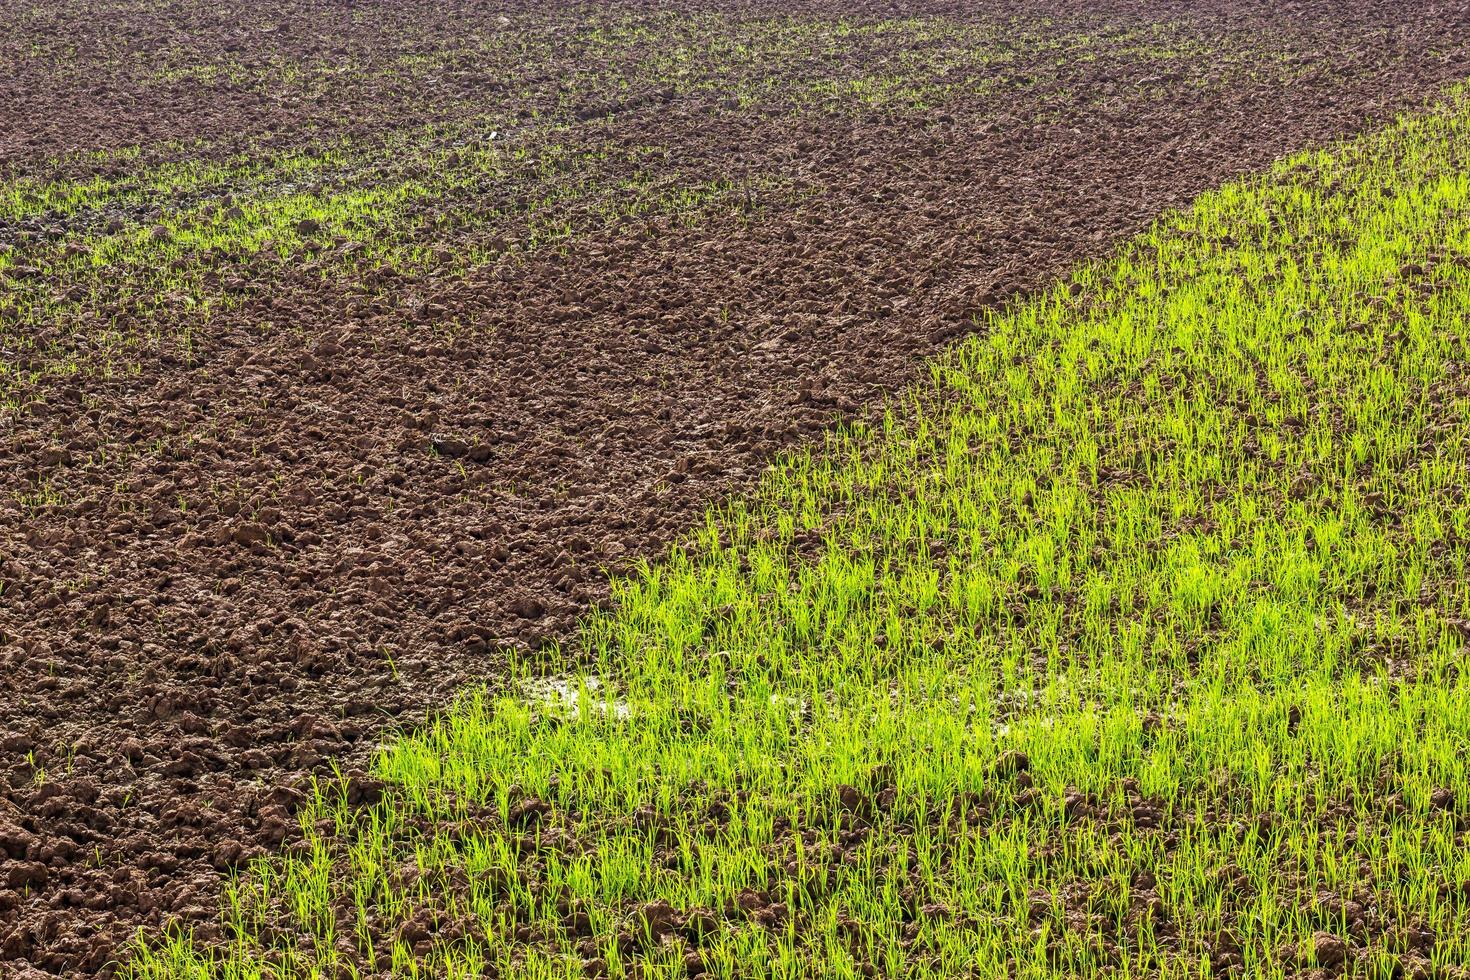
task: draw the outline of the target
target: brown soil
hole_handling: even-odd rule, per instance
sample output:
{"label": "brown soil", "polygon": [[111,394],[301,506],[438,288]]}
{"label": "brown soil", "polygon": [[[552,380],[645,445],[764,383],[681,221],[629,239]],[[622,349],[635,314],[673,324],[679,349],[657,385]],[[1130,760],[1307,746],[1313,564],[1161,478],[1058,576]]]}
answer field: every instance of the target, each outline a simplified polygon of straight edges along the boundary
{"label": "brown soil", "polygon": [[[470,680],[495,680],[508,655],[569,639],[580,612],[606,595],[604,568],[657,553],[714,498],[749,488],[769,459],[910,380],[919,361],[974,326],[972,316],[1109,250],[1167,208],[1283,153],[1356,131],[1423,100],[1467,70],[1465,15],[1413,4],[1373,3],[1345,16],[1334,2],[1222,3],[1207,17],[1178,2],[1096,2],[1097,15],[1137,22],[1182,17],[1205,39],[1231,29],[1289,38],[1302,66],[1289,87],[1200,60],[1187,78],[1159,79],[1137,58],[1094,78],[1080,65],[1067,86],[1106,95],[1042,113],[1047,93],[1022,90],[884,118],[838,113],[746,120],[690,104],[644,105],[611,121],[612,134],[682,144],[695,168],[774,168],[798,192],[684,223],[635,220],[464,278],[404,277],[377,288],[274,269],[269,288],[212,322],[187,357],[162,343],[134,375],[41,381],[0,445],[6,483],[0,525],[0,975],[99,975],[136,930],[211,919],[228,869],[290,836],[286,787],[334,762],[359,767],[387,728],[412,723]],[[0,163],[23,172],[48,153],[144,140],[311,128],[311,106],[259,108],[177,82],[161,100],[124,65],[91,88],[49,62],[46,88],[40,67],[0,87]],[[406,99],[362,84],[330,119],[411,116]],[[374,27],[342,32],[353,51],[388,45],[394,20],[443,6],[393,3]],[[266,42],[191,8],[190,34],[220,48]],[[138,19],[120,30],[151,51],[179,25]],[[312,32],[281,29],[272,57],[306,58]],[[467,5],[420,29],[493,16]],[[57,499],[38,508],[19,499],[44,479]],[[52,23],[98,39],[105,18]],[[35,114],[57,122],[29,130],[18,122]],[[348,4],[309,8],[340,19]],[[13,20],[0,55],[19,43]],[[109,138],[105,119],[128,120]]]}

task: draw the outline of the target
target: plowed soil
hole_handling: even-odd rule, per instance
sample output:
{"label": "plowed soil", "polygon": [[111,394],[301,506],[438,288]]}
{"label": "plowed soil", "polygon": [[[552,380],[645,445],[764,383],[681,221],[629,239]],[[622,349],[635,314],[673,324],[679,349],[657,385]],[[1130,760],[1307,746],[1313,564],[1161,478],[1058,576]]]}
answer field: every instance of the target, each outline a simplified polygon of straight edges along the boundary
{"label": "plowed soil", "polygon": [[[602,139],[678,146],[671,168],[779,177],[694,220],[630,216],[547,249],[454,276],[418,271],[373,284],[288,265],[234,270],[265,285],[179,343],[159,342],[124,372],[34,377],[3,418],[0,519],[0,975],[104,976],[128,938],[178,920],[207,930],[229,869],[292,835],[289,787],[314,774],[360,766],[387,729],[413,723],[468,681],[495,680],[507,657],[570,640],[579,613],[605,596],[605,568],[655,554],[720,495],[749,488],[770,458],[909,382],[922,358],[974,327],[973,316],[1108,250],[1161,213],[1220,181],[1415,106],[1466,72],[1470,21],[1438,4],[1222,3],[1206,16],[1181,3],[1096,1],[1087,13],[1118,24],[1181,23],[1212,50],[1167,78],[1136,48],[1069,64],[1059,80],[897,112],[741,115],[706,96],[652,100],[597,117]],[[167,140],[215,138],[215,154],[380,128],[454,117],[478,92],[474,70],[415,101],[416,75],[380,84],[365,76],[299,99],[271,100],[270,80],[225,96],[193,75],[144,86],[137,61],[170,49],[219,50],[261,65],[390,54],[395,23],[414,23],[414,52],[502,16],[535,21],[534,10],[396,3],[252,5],[289,43],[193,5],[168,15],[66,8],[10,19],[1,53],[14,53],[30,30],[52,51],[0,84],[0,163],[10,175],[95,166],[55,155],[142,142],[146,160]],[[64,67],[63,33],[85,51],[113,36],[131,52],[91,79]],[[1273,38],[1271,70],[1239,70],[1231,37]],[[879,16],[885,10],[807,4],[799,16]],[[1038,19],[1047,5],[992,4],[987,16]],[[974,9],[935,5],[924,13],[975,18]],[[52,240],[82,232],[62,219]]]}

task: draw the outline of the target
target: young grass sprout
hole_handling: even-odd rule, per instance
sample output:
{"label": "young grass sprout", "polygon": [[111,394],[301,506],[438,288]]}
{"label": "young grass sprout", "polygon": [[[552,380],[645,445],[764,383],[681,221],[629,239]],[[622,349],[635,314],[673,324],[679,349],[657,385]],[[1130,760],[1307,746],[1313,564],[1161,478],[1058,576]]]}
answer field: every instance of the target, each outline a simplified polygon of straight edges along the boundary
{"label": "young grass sprout", "polygon": [[124,970],[131,977],[1078,977],[1288,977],[1323,965],[1365,976],[1462,976],[1470,957],[1470,691],[1461,668],[1470,622],[1470,373],[1470,103],[1458,92],[1441,108],[1345,146],[1302,154],[1166,217],[1122,253],[987,321],[874,427],[856,426],[774,468],[757,496],[724,504],[664,560],[614,582],[615,603],[587,621],[582,641],[592,666],[549,696],[528,696],[535,669],[524,663],[502,691],[477,690],[380,753],[370,778],[320,784],[300,815],[301,841],[243,874],[228,893],[223,941],[141,944]]}

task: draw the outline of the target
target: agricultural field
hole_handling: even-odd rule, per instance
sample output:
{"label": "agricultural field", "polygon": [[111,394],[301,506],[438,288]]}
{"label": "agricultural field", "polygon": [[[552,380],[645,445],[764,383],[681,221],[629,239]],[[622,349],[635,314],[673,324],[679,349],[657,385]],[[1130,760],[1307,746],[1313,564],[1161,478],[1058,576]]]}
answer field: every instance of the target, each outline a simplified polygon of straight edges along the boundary
{"label": "agricultural field", "polygon": [[1142,0],[533,4],[411,0],[62,0],[0,9],[0,537],[0,977],[257,978],[516,977],[1470,977],[1470,695],[1460,671],[1470,620],[1470,12],[1449,4]]}

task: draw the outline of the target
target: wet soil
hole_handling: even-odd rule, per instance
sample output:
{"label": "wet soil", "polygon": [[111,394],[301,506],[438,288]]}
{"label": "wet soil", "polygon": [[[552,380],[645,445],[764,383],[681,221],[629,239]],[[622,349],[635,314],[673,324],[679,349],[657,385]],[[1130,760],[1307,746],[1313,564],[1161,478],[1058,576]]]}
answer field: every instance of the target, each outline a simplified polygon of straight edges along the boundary
{"label": "wet soil", "polygon": [[[1422,101],[1467,71],[1465,16],[1421,5],[1367,4],[1348,16],[1334,3],[1221,4],[1208,18],[1164,1],[1095,5],[1116,18],[1197,18],[1201,34],[1244,28],[1299,37],[1304,67],[1291,87],[1216,72],[1205,60],[1191,79],[1157,80],[1142,58],[1087,83],[1107,96],[1043,115],[1030,91],[997,112],[994,98],[883,118],[816,114],[748,125],[643,107],[616,124],[675,143],[714,169],[777,163],[801,193],[699,220],[629,220],[551,251],[458,278],[425,275],[369,285],[276,268],[263,288],[194,337],[189,351],[163,342],[133,370],[79,384],[45,379],[0,441],[6,487],[0,521],[0,975],[101,976],[135,930],[210,921],[229,870],[292,836],[292,785],[331,766],[360,767],[387,730],[413,723],[467,682],[497,679],[507,659],[571,639],[578,614],[606,597],[605,570],[656,553],[721,495],[750,489],[773,453],[807,443],[913,379],[920,360],[974,328],[974,316],[1109,250],[1170,206],[1284,153],[1353,132]],[[70,126],[5,147],[9,165],[95,142],[122,101],[78,87],[40,93],[11,82],[0,98],[0,132],[50,100],[68,99]],[[177,103],[141,104],[123,139],[159,139],[171,125],[305,126],[290,110],[265,122],[182,86]]]}

